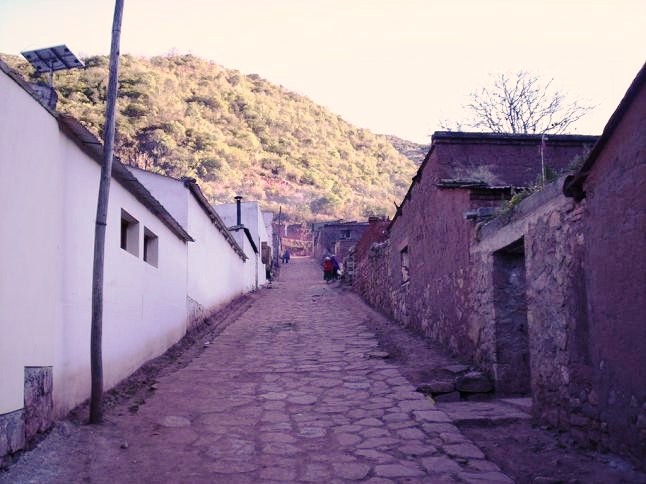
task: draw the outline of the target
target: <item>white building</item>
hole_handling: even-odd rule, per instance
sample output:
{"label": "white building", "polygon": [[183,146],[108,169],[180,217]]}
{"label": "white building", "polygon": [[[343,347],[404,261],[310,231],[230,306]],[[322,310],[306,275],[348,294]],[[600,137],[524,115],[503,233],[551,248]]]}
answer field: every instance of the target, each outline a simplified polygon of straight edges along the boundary
{"label": "white building", "polygon": [[277,263],[280,258],[278,243],[278,234],[275,234],[273,229],[274,213],[270,211],[263,211],[262,214],[265,228],[270,245],[269,249],[270,253],[270,257],[273,262]]}
{"label": "white building", "polygon": [[255,265],[254,258],[249,258],[235,239],[217,213],[209,204],[194,179],[186,178],[180,180],[134,168],[128,167],[138,180],[162,203],[173,216],[196,241],[188,244],[187,279],[188,283],[187,306],[190,324],[198,323],[222,305],[252,289],[245,281],[244,275],[248,266]]}
{"label": "white building", "polygon": [[[76,120],[46,108],[23,80],[0,61],[0,206],[3,210],[0,226],[0,251],[3,255],[0,283],[0,458],[23,447],[27,440],[90,396],[90,335],[93,250],[97,200],[102,158],[102,143]],[[113,166],[106,232],[102,353],[104,389],[113,387],[147,361],[159,355],[183,337],[191,323],[205,313],[246,291],[248,286],[241,275],[248,266],[256,270],[256,263],[245,264],[244,247],[239,247],[192,182],[186,181],[165,200],[177,215],[177,219],[116,159]],[[195,231],[195,243],[188,231]]]}
{"label": "white building", "polygon": [[[89,354],[93,252],[96,206],[101,166],[101,148],[96,138],[72,118],[48,110],[35,99],[17,76],[12,76],[5,65],[0,65],[0,145],[3,149],[0,164],[0,206],[5,208],[0,234],[0,252],[12,256],[3,258],[0,286],[0,323],[3,331],[0,341],[0,415],[20,411],[24,405],[25,367],[49,368],[53,382],[53,414],[58,417],[87,398],[90,386]],[[186,244],[192,238],[129,172],[117,161],[113,169],[106,237],[104,286],[103,341],[104,385],[109,388],[131,373],[144,362],[158,355],[183,336],[186,326]]]}
{"label": "white building", "polygon": [[272,242],[267,232],[263,215],[257,202],[243,202],[237,199],[237,203],[217,205],[213,207],[235,236],[237,241],[244,249],[246,254],[253,263],[253,270],[250,266],[246,273],[247,283],[256,289],[268,282],[266,275],[266,266],[269,262],[268,258],[263,256],[262,247],[268,247],[267,251],[271,254]]}

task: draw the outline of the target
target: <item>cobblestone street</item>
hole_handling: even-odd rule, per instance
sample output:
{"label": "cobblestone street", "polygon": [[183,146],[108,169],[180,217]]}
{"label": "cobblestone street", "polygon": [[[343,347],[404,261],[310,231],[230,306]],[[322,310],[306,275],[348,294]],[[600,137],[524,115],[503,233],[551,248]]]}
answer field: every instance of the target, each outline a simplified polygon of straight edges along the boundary
{"label": "cobblestone street", "polygon": [[326,285],[312,259],[296,259],[282,267],[281,278],[271,288],[261,290],[251,305],[185,368],[158,378],[153,395],[134,411],[108,411],[103,426],[72,426],[65,432],[55,431],[34,451],[25,454],[0,480],[4,482],[340,482],[355,480],[376,483],[403,482],[512,482],[451,423],[450,419],[408,381],[395,366],[380,357],[375,336],[366,328],[366,319],[377,316],[354,294],[337,289],[337,283]]}

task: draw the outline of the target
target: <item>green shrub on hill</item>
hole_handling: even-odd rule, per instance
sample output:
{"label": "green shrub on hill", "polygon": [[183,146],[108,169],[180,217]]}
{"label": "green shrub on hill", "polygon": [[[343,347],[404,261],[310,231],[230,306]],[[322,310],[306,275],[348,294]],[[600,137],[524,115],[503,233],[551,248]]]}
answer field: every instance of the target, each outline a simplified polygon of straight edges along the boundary
{"label": "green shrub on hill", "polygon": [[[169,55],[147,59],[125,55],[121,56],[117,126],[117,150],[122,161],[153,171],[176,177],[189,176],[197,179],[205,194],[213,203],[228,202],[238,193],[248,200],[258,200],[263,208],[278,211],[279,206],[294,219],[330,218],[363,219],[372,214],[392,214],[408,187],[416,168],[414,163],[396,151],[386,137],[355,127],[308,99],[269,82],[254,74],[245,75],[191,55]],[[106,93],[108,59],[102,55],[84,59],[87,68],[56,73],[55,86],[59,93],[58,109],[76,117],[97,134],[101,133]],[[2,56],[4,60],[27,76],[33,76],[31,69],[21,58]]]}

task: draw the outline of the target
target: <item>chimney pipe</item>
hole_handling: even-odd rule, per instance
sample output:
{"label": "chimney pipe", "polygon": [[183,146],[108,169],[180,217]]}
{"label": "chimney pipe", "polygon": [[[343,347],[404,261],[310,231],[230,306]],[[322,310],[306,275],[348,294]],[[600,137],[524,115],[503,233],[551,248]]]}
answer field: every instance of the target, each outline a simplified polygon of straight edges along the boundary
{"label": "chimney pipe", "polygon": [[243,197],[238,195],[233,198],[236,200],[236,205],[237,221],[236,225],[240,226],[241,224],[242,226],[241,219],[241,200]]}

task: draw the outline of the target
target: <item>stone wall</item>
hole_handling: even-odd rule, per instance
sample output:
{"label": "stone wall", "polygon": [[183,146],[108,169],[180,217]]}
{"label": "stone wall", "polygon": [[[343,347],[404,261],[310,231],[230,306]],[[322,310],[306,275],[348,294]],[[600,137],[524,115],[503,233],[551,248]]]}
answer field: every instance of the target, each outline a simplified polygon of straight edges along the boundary
{"label": "stone wall", "polygon": [[7,414],[0,415],[0,469],[10,461],[12,454],[23,449],[39,434],[48,430],[53,425],[53,400],[52,396],[53,384],[52,367],[26,367],[24,374],[24,408]]}
{"label": "stone wall", "polygon": [[363,257],[357,259],[355,267],[355,275],[353,281],[353,288],[367,303],[381,312],[392,317],[392,301],[388,261],[390,257],[390,245],[388,241],[379,243],[375,243]]}
{"label": "stone wall", "polygon": [[528,317],[531,343],[530,351],[534,413],[540,419],[563,428],[574,428],[585,424],[584,420],[592,411],[588,404],[593,402],[580,401],[584,389],[590,390],[590,364],[588,346],[588,331],[586,311],[586,298],[583,273],[583,250],[582,217],[584,207],[560,196],[557,200],[563,205],[536,215],[527,227]]}
{"label": "stone wall", "polygon": [[[586,229],[590,223],[587,201],[576,202],[561,195],[562,179],[519,204],[512,214],[495,220],[481,229],[478,242],[472,248],[473,305],[470,320],[478,342],[477,361],[494,379],[497,389],[506,388],[508,375],[500,369],[499,310],[496,304],[495,260],[497,255],[522,242],[526,281],[526,301],[531,388],[534,415],[539,421],[567,431],[582,444],[634,455],[641,455],[644,440],[640,423],[646,429],[646,407],[633,392],[629,394],[609,386],[620,387],[621,377],[605,388],[603,374],[609,371],[607,362],[602,363],[595,360],[595,348],[607,345],[609,340],[595,342],[588,312],[590,295],[586,281],[590,272],[596,273],[599,261],[591,260],[587,253]],[[621,425],[613,419],[609,407],[614,408],[623,420]],[[624,352],[628,358],[631,346],[626,342]],[[617,435],[623,435],[622,443],[618,443]],[[636,375],[642,370],[634,368]]]}
{"label": "stone wall", "polygon": [[51,427],[53,420],[53,380],[52,367],[25,367],[25,374],[24,407],[25,432],[27,442],[31,440],[38,434],[44,432]]}
{"label": "stone wall", "polygon": [[378,221],[371,221],[370,225],[362,237],[355,246],[354,255],[355,264],[354,268],[353,289],[369,304],[385,314],[392,316],[392,300],[390,282],[390,245],[387,235],[388,220],[380,220]]}
{"label": "stone wall", "polygon": [[23,409],[0,415],[0,471],[5,465],[9,463],[10,455],[25,447],[25,426],[24,424]]}

